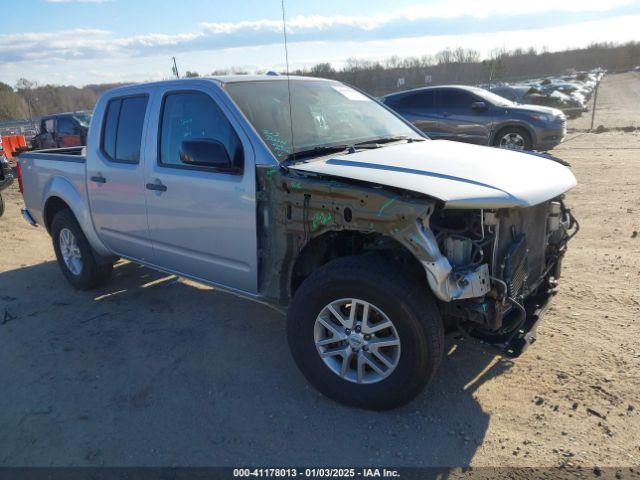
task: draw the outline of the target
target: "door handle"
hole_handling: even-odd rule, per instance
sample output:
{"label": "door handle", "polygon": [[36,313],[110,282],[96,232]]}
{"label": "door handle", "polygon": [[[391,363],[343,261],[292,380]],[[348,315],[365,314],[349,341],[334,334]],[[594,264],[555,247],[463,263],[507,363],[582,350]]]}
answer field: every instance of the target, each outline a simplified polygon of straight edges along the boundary
{"label": "door handle", "polygon": [[161,183],[147,183],[145,187],[149,190],[161,192],[167,191],[167,186]]}
{"label": "door handle", "polygon": [[443,117],[449,117],[451,114],[448,112],[444,112],[442,113]]}
{"label": "door handle", "polygon": [[98,175],[99,176],[91,176],[90,179],[92,182],[99,183],[103,184],[106,183],[106,178],[102,176]]}

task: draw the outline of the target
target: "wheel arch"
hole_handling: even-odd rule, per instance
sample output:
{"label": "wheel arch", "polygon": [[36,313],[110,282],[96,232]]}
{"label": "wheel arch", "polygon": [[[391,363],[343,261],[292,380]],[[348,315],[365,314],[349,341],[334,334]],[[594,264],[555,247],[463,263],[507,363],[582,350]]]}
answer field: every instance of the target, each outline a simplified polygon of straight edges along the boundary
{"label": "wheel arch", "polygon": [[48,233],[50,233],[51,223],[55,214],[63,208],[69,209],[73,214],[90,244],[99,255],[104,256],[110,256],[112,254],[99,238],[94,227],[89,207],[85,199],[72,183],[60,176],[57,176],[52,178],[45,189],[45,199],[42,210],[43,222]]}
{"label": "wheel arch", "polygon": [[349,256],[376,255],[384,256],[386,261],[396,263],[408,273],[424,280],[427,288],[425,271],[421,263],[402,243],[390,236],[374,232],[363,232],[355,230],[330,230],[312,239],[306,244],[295,258],[288,276],[289,295],[291,299],[302,283],[313,271],[335,259]]}

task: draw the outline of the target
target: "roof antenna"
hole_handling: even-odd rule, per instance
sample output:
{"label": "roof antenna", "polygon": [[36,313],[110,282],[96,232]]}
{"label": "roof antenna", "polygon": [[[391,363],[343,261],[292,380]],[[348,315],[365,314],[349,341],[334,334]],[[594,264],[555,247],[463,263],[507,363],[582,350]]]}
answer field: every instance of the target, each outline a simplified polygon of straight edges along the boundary
{"label": "roof antenna", "polygon": [[172,57],[173,61],[173,65],[172,70],[176,78],[180,78],[176,61],[175,56]]}
{"label": "roof antenna", "polygon": [[286,68],[287,81],[288,97],[290,120],[291,138],[291,150],[290,154],[292,160],[295,160],[295,156],[293,126],[291,94],[290,81],[288,49],[287,36],[286,24],[285,5],[284,0],[281,0],[283,30],[285,52]]}

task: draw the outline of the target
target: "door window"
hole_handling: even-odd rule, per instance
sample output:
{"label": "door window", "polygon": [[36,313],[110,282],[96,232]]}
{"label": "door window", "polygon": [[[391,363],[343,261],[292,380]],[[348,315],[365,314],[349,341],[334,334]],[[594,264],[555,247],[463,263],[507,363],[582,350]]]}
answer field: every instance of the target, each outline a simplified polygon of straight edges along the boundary
{"label": "door window", "polygon": [[477,97],[468,92],[461,90],[447,89],[443,89],[441,93],[441,105],[444,110],[451,109],[471,109],[471,104],[477,100]]}
{"label": "door window", "polygon": [[[161,124],[159,162],[166,166],[193,168],[180,160],[180,148],[183,141],[191,139],[214,140],[224,145],[235,167],[242,168],[243,158],[241,143],[236,133],[224,114],[209,95],[202,92],[179,92],[166,95],[163,102]],[[210,167],[197,167],[201,168],[212,168]]]}
{"label": "door window", "polygon": [[40,133],[53,133],[54,129],[54,119],[45,119],[43,123],[44,127],[43,131]]}
{"label": "door window", "polygon": [[67,117],[59,117],[57,123],[58,133],[62,135],[71,135],[78,134],[77,127],[75,123],[71,118]]}
{"label": "door window", "polygon": [[144,120],[148,101],[148,96],[135,96],[112,100],[107,104],[102,137],[102,151],[111,161],[127,163],[139,163]]}

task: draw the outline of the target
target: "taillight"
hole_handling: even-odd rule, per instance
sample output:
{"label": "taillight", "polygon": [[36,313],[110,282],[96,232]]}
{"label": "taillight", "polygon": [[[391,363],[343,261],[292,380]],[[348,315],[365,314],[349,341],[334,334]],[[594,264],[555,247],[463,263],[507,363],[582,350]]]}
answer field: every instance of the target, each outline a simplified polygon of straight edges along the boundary
{"label": "taillight", "polygon": [[19,159],[16,163],[16,169],[18,184],[19,191],[22,195],[23,191],[22,174],[22,172],[21,165]]}

